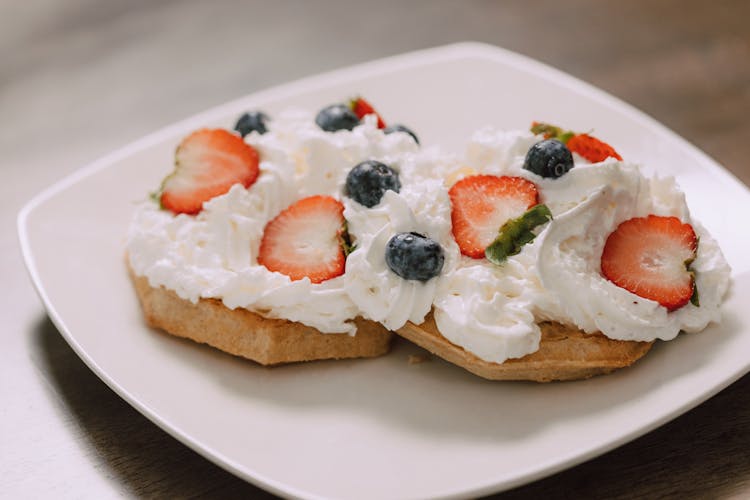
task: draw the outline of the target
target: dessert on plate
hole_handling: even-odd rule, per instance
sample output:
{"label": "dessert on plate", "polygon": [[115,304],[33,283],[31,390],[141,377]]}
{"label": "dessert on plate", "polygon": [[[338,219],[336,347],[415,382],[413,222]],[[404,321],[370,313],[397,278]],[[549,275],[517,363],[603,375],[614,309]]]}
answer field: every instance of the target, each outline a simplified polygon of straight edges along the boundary
{"label": "dessert on plate", "polygon": [[696,332],[719,319],[719,306],[729,284],[729,269],[715,241],[690,214],[683,195],[672,178],[649,178],[600,139],[537,122],[529,130],[505,131],[486,126],[472,136],[463,156],[450,155],[436,147],[420,147],[416,134],[404,125],[389,125],[364,98],[323,108],[315,117],[300,111],[286,111],[272,118],[261,112],[243,114],[233,132],[217,129],[195,131],[177,147],[174,172],[165,178],[156,203],[144,202],[135,213],[128,238],[128,261],[147,320],[156,327],[267,364],[316,359],[373,356],[387,352],[391,331],[482,377],[501,380],[563,380],[584,378],[627,366],[646,354],[655,340],[671,340],[681,331]]}
{"label": "dessert on plate", "polygon": [[534,123],[530,130],[506,132],[489,126],[474,133],[458,170],[440,169],[438,175],[445,179],[451,202],[452,232],[462,254],[456,265],[441,277],[434,298],[431,317],[424,324],[405,324],[398,333],[452,362],[488,379],[561,380],[583,378],[627,366],[646,354],[654,340],[671,340],[681,331],[698,332],[720,317],[719,306],[729,284],[729,268],[716,242],[690,214],[683,195],[672,178],[646,178],[638,166],[623,160],[612,147],[589,135],[572,133],[550,125]]}
{"label": "dessert on plate", "polygon": [[[419,148],[409,133],[385,134],[375,126],[353,128],[361,121],[348,106],[334,106],[318,115],[318,125],[307,113],[290,111],[271,120],[259,111],[240,116],[234,131],[202,128],[183,139],[175,151],[175,166],[151,200],[141,203],[135,212],[128,235],[127,262],[147,323],[171,334],[204,343],[266,365],[321,359],[378,356],[388,351],[392,333],[375,321],[364,319],[346,291],[345,260],[351,249],[340,188],[353,164],[379,159],[395,164]],[[325,129],[343,123],[348,129],[333,134]]]}

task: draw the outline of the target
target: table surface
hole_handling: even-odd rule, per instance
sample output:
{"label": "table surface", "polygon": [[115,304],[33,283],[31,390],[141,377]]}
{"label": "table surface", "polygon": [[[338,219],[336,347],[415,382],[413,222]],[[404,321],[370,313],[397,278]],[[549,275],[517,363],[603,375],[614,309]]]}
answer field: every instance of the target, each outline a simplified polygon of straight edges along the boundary
{"label": "table surface", "polygon": [[[402,52],[466,40],[488,42],[536,58],[602,88],[641,109],[704,150],[744,182],[750,185],[750,3],[743,0],[707,2],[700,0],[575,1],[537,0],[488,1],[274,2],[131,1],[123,2],[37,0],[33,2],[0,2],[0,148],[5,178],[0,185],[0,258],[5,296],[0,308],[4,347],[0,369],[0,496],[13,497],[231,497],[268,495],[217,467],[166,434],[120,399],[82,363],[50,322],[26,275],[15,234],[15,216],[25,202],[44,188],[105,153],[172,122],[237,97],[296,78]],[[750,376],[746,376],[713,398],[670,423],[607,454],[556,475],[495,496],[509,498],[750,497]]]}

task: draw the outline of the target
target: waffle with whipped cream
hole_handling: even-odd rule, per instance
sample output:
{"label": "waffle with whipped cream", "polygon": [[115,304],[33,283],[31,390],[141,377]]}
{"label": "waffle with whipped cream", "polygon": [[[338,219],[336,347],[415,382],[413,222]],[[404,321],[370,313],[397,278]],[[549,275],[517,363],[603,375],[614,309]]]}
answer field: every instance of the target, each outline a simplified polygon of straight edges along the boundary
{"label": "waffle with whipped cream", "polygon": [[[720,317],[719,307],[728,286],[730,271],[715,240],[693,219],[673,178],[645,177],[641,168],[593,137],[535,123],[531,130],[505,131],[488,125],[472,135],[463,155],[450,154],[435,147],[420,147],[413,132],[400,125],[390,126],[369,106],[355,102],[327,107],[314,118],[306,112],[288,111],[271,118],[261,113],[250,114],[239,134],[206,129],[190,135],[176,150],[176,171],[165,179],[158,204],[146,202],[135,212],[128,240],[128,258],[142,300],[169,303],[156,327],[233,352],[238,340],[221,341],[223,331],[234,329],[219,316],[254,317],[250,331],[263,332],[266,321],[279,331],[298,329],[321,335],[323,344],[334,338],[348,339],[336,353],[304,349],[298,335],[274,344],[279,357],[245,356],[265,364],[297,360],[281,355],[300,346],[300,359],[378,355],[386,350],[390,330],[481,377],[502,380],[563,380],[584,378],[627,366],[646,354],[655,340],[671,340],[681,331],[698,332]],[[187,317],[180,328],[194,331],[181,335],[169,319],[180,315]],[[211,342],[194,332],[210,331]],[[200,183],[213,178],[209,188]]]}

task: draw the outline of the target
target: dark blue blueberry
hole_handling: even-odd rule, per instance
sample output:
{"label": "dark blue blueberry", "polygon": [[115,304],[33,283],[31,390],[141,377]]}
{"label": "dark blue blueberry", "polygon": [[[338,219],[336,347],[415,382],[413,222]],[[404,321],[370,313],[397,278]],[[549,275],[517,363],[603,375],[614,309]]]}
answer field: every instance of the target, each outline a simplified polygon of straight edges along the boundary
{"label": "dark blue blueberry", "polygon": [[555,139],[548,139],[535,143],[528,151],[524,161],[523,168],[543,177],[550,178],[556,178],[560,177],[569,171],[574,166],[572,154],[568,148],[561,142]]}
{"label": "dark blue blueberry", "polygon": [[258,132],[259,134],[263,134],[267,132],[266,123],[265,123],[269,118],[265,113],[258,111],[254,111],[252,112],[244,113],[238,120],[235,125],[234,130],[240,133],[243,138],[254,131]]}
{"label": "dark blue blueberry", "polygon": [[407,127],[403,125],[399,124],[395,124],[385,127],[383,131],[386,135],[395,132],[403,132],[409,134],[414,140],[419,145],[419,141],[415,133]]}
{"label": "dark blue blueberry", "polygon": [[322,109],[317,115],[315,121],[318,126],[325,131],[332,132],[345,129],[351,130],[360,123],[359,119],[355,113],[347,106],[343,104],[334,104]]}
{"label": "dark blue blueberry", "polygon": [[413,232],[395,234],[387,243],[385,253],[385,259],[388,266],[393,272],[404,279],[426,281],[440,274],[443,267],[445,258],[443,250],[437,242],[429,238]]}
{"label": "dark blue blueberry", "polygon": [[401,185],[398,173],[390,167],[380,162],[372,160],[367,160],[357,165],[348,173],[346,181],[346,194],[351,198],[363,205],[370,208],[378,204],[382,198],[386,190],[391,190],[399,193]]}

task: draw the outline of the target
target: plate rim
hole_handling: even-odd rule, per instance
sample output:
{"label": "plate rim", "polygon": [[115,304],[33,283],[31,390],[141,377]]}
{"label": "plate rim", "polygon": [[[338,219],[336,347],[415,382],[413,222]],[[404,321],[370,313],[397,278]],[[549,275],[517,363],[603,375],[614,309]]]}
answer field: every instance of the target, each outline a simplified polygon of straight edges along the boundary
{"label": "plate rim", "polygon": [[[17,234],[24,263],[35,290],[50,319],[76,354],[100,380],[140,413],[168,434],[211,462],[248,482],[273,493],[301,498],[319,498],[316,494],[303,491],[282,481],[277,481],[235,462],[208,444],[187,434],[163,418],[113,379],[80,345],[49,298],[38,271],[29,233],[29,219],[43,204],[79,182],[117,164],[121,160],[150,147],[200,121],[208,121],[235,109],[242,102],[254,99],[282,99],[291,97],[303,91],[316,91],[328,87],[333,80],[343,81],[385,71],[392,72],[421,65],[465,58],[487,59],[527,72],[545,80],[554,78],[557,85],[578,93],[584,92],[588,97],[638,121],[650,129],[665,135],[690,154],[700,159],[702,166],[710,169],[710,173],[743,189],[750,197],[750,189],[732,173],[684,138],[636,107],[597,87],[547,64],[518,53],[486,43],[469,41],[449,44],[399,54],[347,66],[264,88],[186,117],[154,131],[86,164],[44,189],[24,204],[17,216]],[[750,360],[719,383],[701,392],[661,417],[626,434],[581,453],[573,451],[563,458],[557,457],[516,474],[510,479],[491,481],[446,493],[434,498],[455,498],[470,495],[484,495],[508,490],[554,474],[592,459],[648,433],[694,408],[723,390],[750,371]]]}

